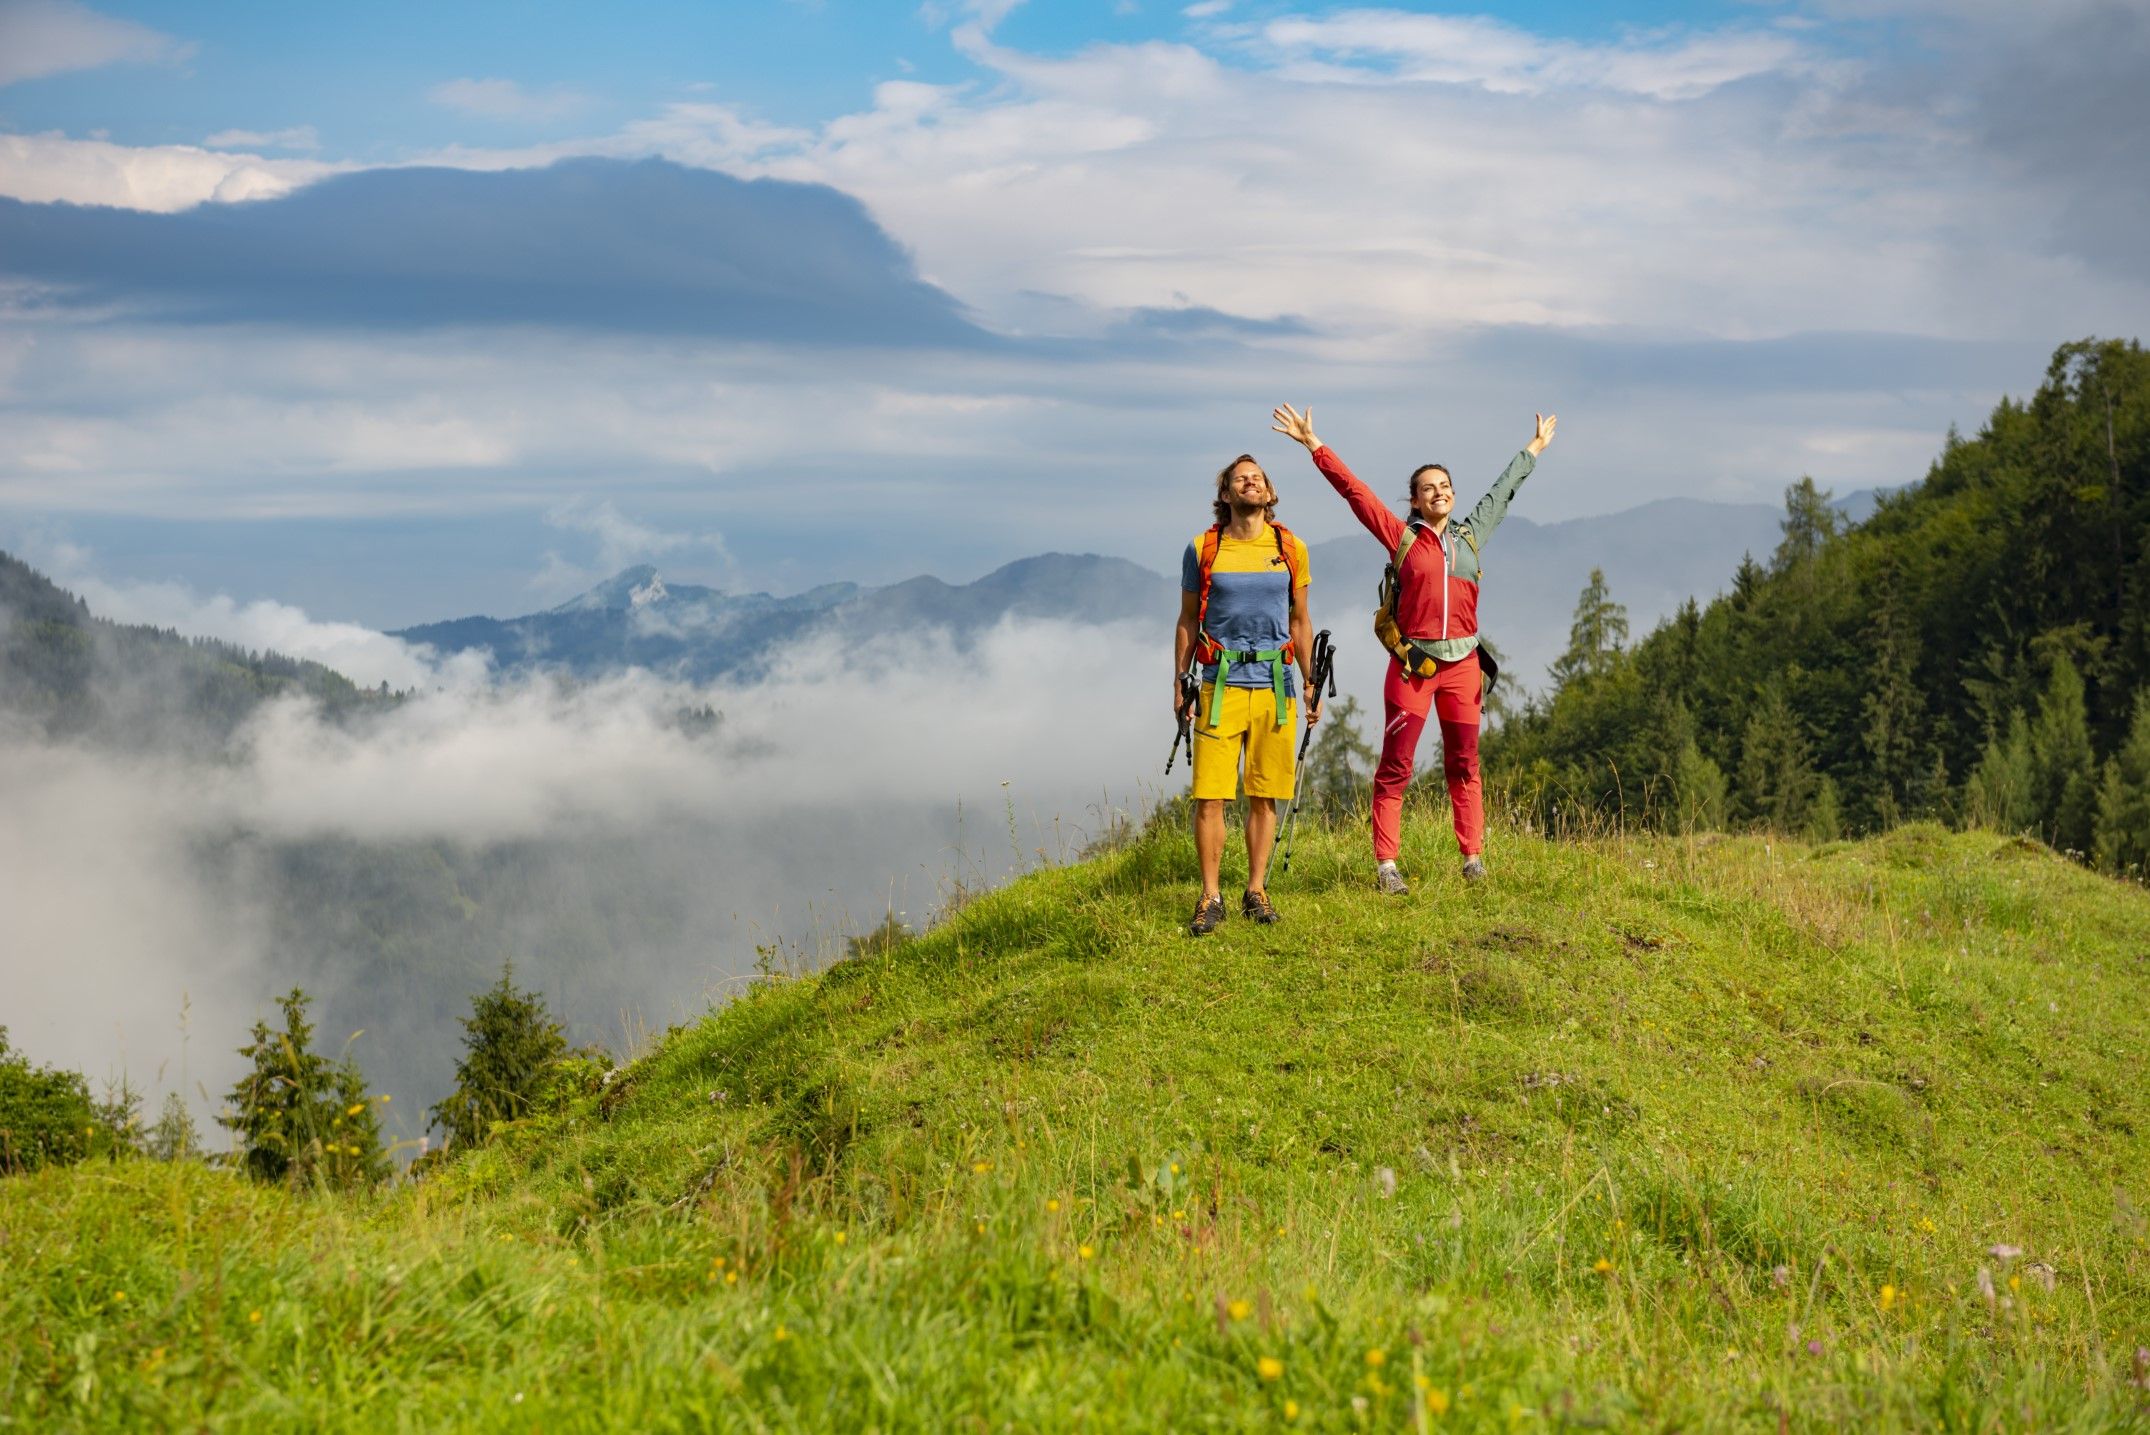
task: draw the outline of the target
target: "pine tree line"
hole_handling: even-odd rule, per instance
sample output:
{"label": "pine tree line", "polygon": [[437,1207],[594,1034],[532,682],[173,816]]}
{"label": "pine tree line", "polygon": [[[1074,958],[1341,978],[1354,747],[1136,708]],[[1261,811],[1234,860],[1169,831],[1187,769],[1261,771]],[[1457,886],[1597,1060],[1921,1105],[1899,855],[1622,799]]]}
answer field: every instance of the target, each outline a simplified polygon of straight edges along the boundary
{"label": "pine tree line", "polygon": [[[281,1026],[258,1020],[239,1053],[248,1063],[217,1120],[233,1133],[233,1150],[219,1158],[259,1181],[301,1189],[354,1189],[381,1182],[394,1170],[379,1120],[389,1096],[368,1094],[362,1071],[349,1055],[334,1062],[317,1049],[309,995],[296,987],[278,1000]],[[462,1024],[464,1053],[456,1066],[456,1088],[428,1113],[452,1150],[482,1145],[504,1126],[554,1108],[610,1068],[609,1058],[595,1048],[573,1050],[540,994],[515,987],[511,965],[493,987],[476,995]],[[80,1073],[36,1066],[11,1050],[0,1027],[0,1176],[99,1157],[138,1154],[161,1160],[199,1159],[207,1155],[182,1093],[168,1092],[157,1121],[143,1125],[140,1096],[124,1082],[99,1102]]]}

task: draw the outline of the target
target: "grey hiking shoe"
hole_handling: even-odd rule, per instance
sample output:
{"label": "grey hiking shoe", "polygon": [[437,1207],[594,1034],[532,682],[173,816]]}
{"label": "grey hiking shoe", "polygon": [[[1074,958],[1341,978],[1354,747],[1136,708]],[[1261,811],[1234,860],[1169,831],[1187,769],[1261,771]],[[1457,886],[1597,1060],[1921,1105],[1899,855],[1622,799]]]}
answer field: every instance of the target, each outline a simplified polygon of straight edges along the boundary
{"label": "grey hiking shoe", "polygon": [[1377,892],[1387,895],[1400,896],[1407,895],[1409,890],[1407,882],[1393,865],[1385,865],[1377,868],[1375,883]]}
{"label": "grey hiking shoe", "polygon": [[1476,883],[1484,880],[1488,873],[1481,857],[1474,855],[1465,860],[1462,869],[1462,876],[1467,883]]}
{"label": "grey hiking shoe", "polygon": [[1209,896],[1199,899],[1189,926],[1190,934],[1197,937],[1207,935],[1223,922],[1227,913],[1221,896]]}
{"label": "grey hiking shoe", "polygon": [[1243,893],[1241,907],[1243,916],[1263,925],[1275,924],[1281,920],[1281,916],[1270,902],[1265,893],[1249,889]]}

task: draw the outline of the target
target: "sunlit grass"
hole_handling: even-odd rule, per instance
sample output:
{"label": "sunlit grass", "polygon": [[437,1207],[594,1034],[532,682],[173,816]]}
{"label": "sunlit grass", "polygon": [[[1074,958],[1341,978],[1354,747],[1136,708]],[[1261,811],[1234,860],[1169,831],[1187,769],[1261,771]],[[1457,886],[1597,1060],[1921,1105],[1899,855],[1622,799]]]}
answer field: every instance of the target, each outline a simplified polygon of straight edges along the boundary
{"label": "sunlit grass", "polygon": [[2112,1429],[2146,1422],[2138,1347],[2150,1345],[2150,1149],[2140,1125],[2150,898],[2014,843],[1926,827],[1818,850],[1755,839],[1549,841],[1497,833],[1490,884],[1463,888],[1440,812],[1407,827],[1408,900],[1373,895],[1359,831],[1302,826],[1277,929],[1235,921],[1199,943],[1180,934],[1194,892],[1192,843],[1169,826],[974,900],[929,936],[816,976],[774,981],[667,1041],[569,1113],[524,1125],[418,1187],[353,1198],[283,1196],[197,1166],[122,1162],[0,1183],[0,1409],[21,1426],[840,1428],[1358,1428]]}

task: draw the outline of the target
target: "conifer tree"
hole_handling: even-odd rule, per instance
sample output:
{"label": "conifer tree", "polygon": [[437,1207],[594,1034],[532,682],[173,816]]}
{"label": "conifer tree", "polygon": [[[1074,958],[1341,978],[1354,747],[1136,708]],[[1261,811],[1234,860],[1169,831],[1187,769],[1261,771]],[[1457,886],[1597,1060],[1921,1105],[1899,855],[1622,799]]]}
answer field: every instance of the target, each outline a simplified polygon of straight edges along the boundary
{"label": "conifer tree", "polygon": [[1687,833],[1721,830],[1725,824],[1727,789],[1726,777],[1716,763],[1701,751],[1690,734],[1679,750],[1674,763],[1673,780],[1676,821],[1680,830]]}
{"label": "conifer tree", "polygon": [[349,1061],[334,1067],[312,1047],[314,1027],[306,1015],[312,999],[296,986],[278,1002],[285,1024],[280,1032],[265,1022],[255,1023],[249,1044],[239,1051],[251,1064],[227,1098],[230,1108],[218,1119],[241,1139],[238,1162],[255,1179],[297,1186],[316,1184],[352,1185],[386,1175],[386,1157],[380,1148],[379,1128],[357,1067]]}
{"label": "conifer tree", "polygon": [[1324,818],[1334,820],[1358,810],[1365,799],[1378,756],[1358,727],[1361,712],[1354,697],[1346,694],[1323,717],[1299,778],[1307,805]]}
{"label": "conifer tree", "polygon": [[2150,690],[2137,693],[2128,733],[2119,751],[2105,764],[2095,826],[2095,852],[2097,864],[2107,871],[2140,878],[2150,874]]}
{"label": "conifer tree", "polygon": [[1804,727],[1788,702],[1781,684],[1774,679],[1766,684],[1743,732],[1740,767],[1740,798],[1746,816],[1776,832],[1789,833],[1803,829],[1815,788],[1810,747]]}
{"label": "conifer tree", "polygon": [[1782,538],[1772,560],[1772,568],[1780,574],[1813,559],[1839,530],[1842,518],[1834,507],[1831,492],[1818,488],[1810,476],[1803,477],[1785,490],[1785,516],[1780,522]]}
{"label": "conifer tree", "polygon": [[2037,821],[2047,841],[2059,851],[2085,853],[2091,850],[2097,802],[2097,775],[2089,735],[2082,680],[2074,662],[2064,653],[2056,653],[2030,738]]}
{"label": "conifer tree", "polygon": [[1915,640],[1899,600],[1893,571],[1883,570],[1867,640],[1871,656],[1870,681],[1862,700],[1862,740],[1875,781],[1874,814],[1879,826],[1890,827],[1901,821],[1911,801],[1912,788],[1923,774],[1919,771],[1920,730],[1925,702],[1914,678]]}
{"label": "conifer tree", "polygon": [[154,1160],[173,1161],[189,1159],[198,1154],[200,1147],[199,1134],[191,1112],[183,1095],[177,1090],[166,1091],[159,1118],[150,1128],[145,1146],[146,1153]]}
{"label": "conifer tree", "polygon": [[1972,823],[2015,835],[2036,826],[2039,812],[2028,722],[2020,710],[2010,716],[2005,738],[1998,733],[1991,735],[1965,792],[1966,818]]}
{"label": "conifer tree", "polygon": [[1843,827],[1837,785],[1832,777],[1825,775],[1820,779],[1813,802],[1807,815],[1807,834],[1811,840],[1818,842],[1837,841],[1842,835]]}
{"label": "conifer tree", "polygon": [[1628,638],[1629,630],[1625,607],[1612,600],[1601,569],[1593,568],[1575,608],[1568,648],[1549,670],[1557,692],[1582,678],[1599,676],[1608,671]]}
{"label": "conifer tree", "polygon": [[552,1068],[568,1051],[563,1030],[538,992],[519,990],[512,983],[512,965],[507,965],[496,985],[474,997],[471,1014],[463,1019],[465,1055],[457,1062],[455,1090],[431,1111],[432,1118],[455,1146],[482,1144],[495,1124],[528,1116],[543,1092]]}

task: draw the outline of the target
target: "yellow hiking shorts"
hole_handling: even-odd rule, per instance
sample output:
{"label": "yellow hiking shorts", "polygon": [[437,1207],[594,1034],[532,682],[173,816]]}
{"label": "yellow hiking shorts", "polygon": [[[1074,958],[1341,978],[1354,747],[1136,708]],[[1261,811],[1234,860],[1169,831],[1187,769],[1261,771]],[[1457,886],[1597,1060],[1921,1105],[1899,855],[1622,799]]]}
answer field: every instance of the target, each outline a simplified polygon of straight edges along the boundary
{"label": "yellow hiking shorts", "polygon": [[1241,763],[1244,758],[1246,796],[1289,801],[1294,793],[1296,727],[1296,700],[1286,698],[1284,724],[1277,725],[1272,689],[1226,686],[1216,727],[1207,726],[1212,684],[1204,684],[1193,722],[1193,797],[1197,800],[1229,800],[1237,796]]}

